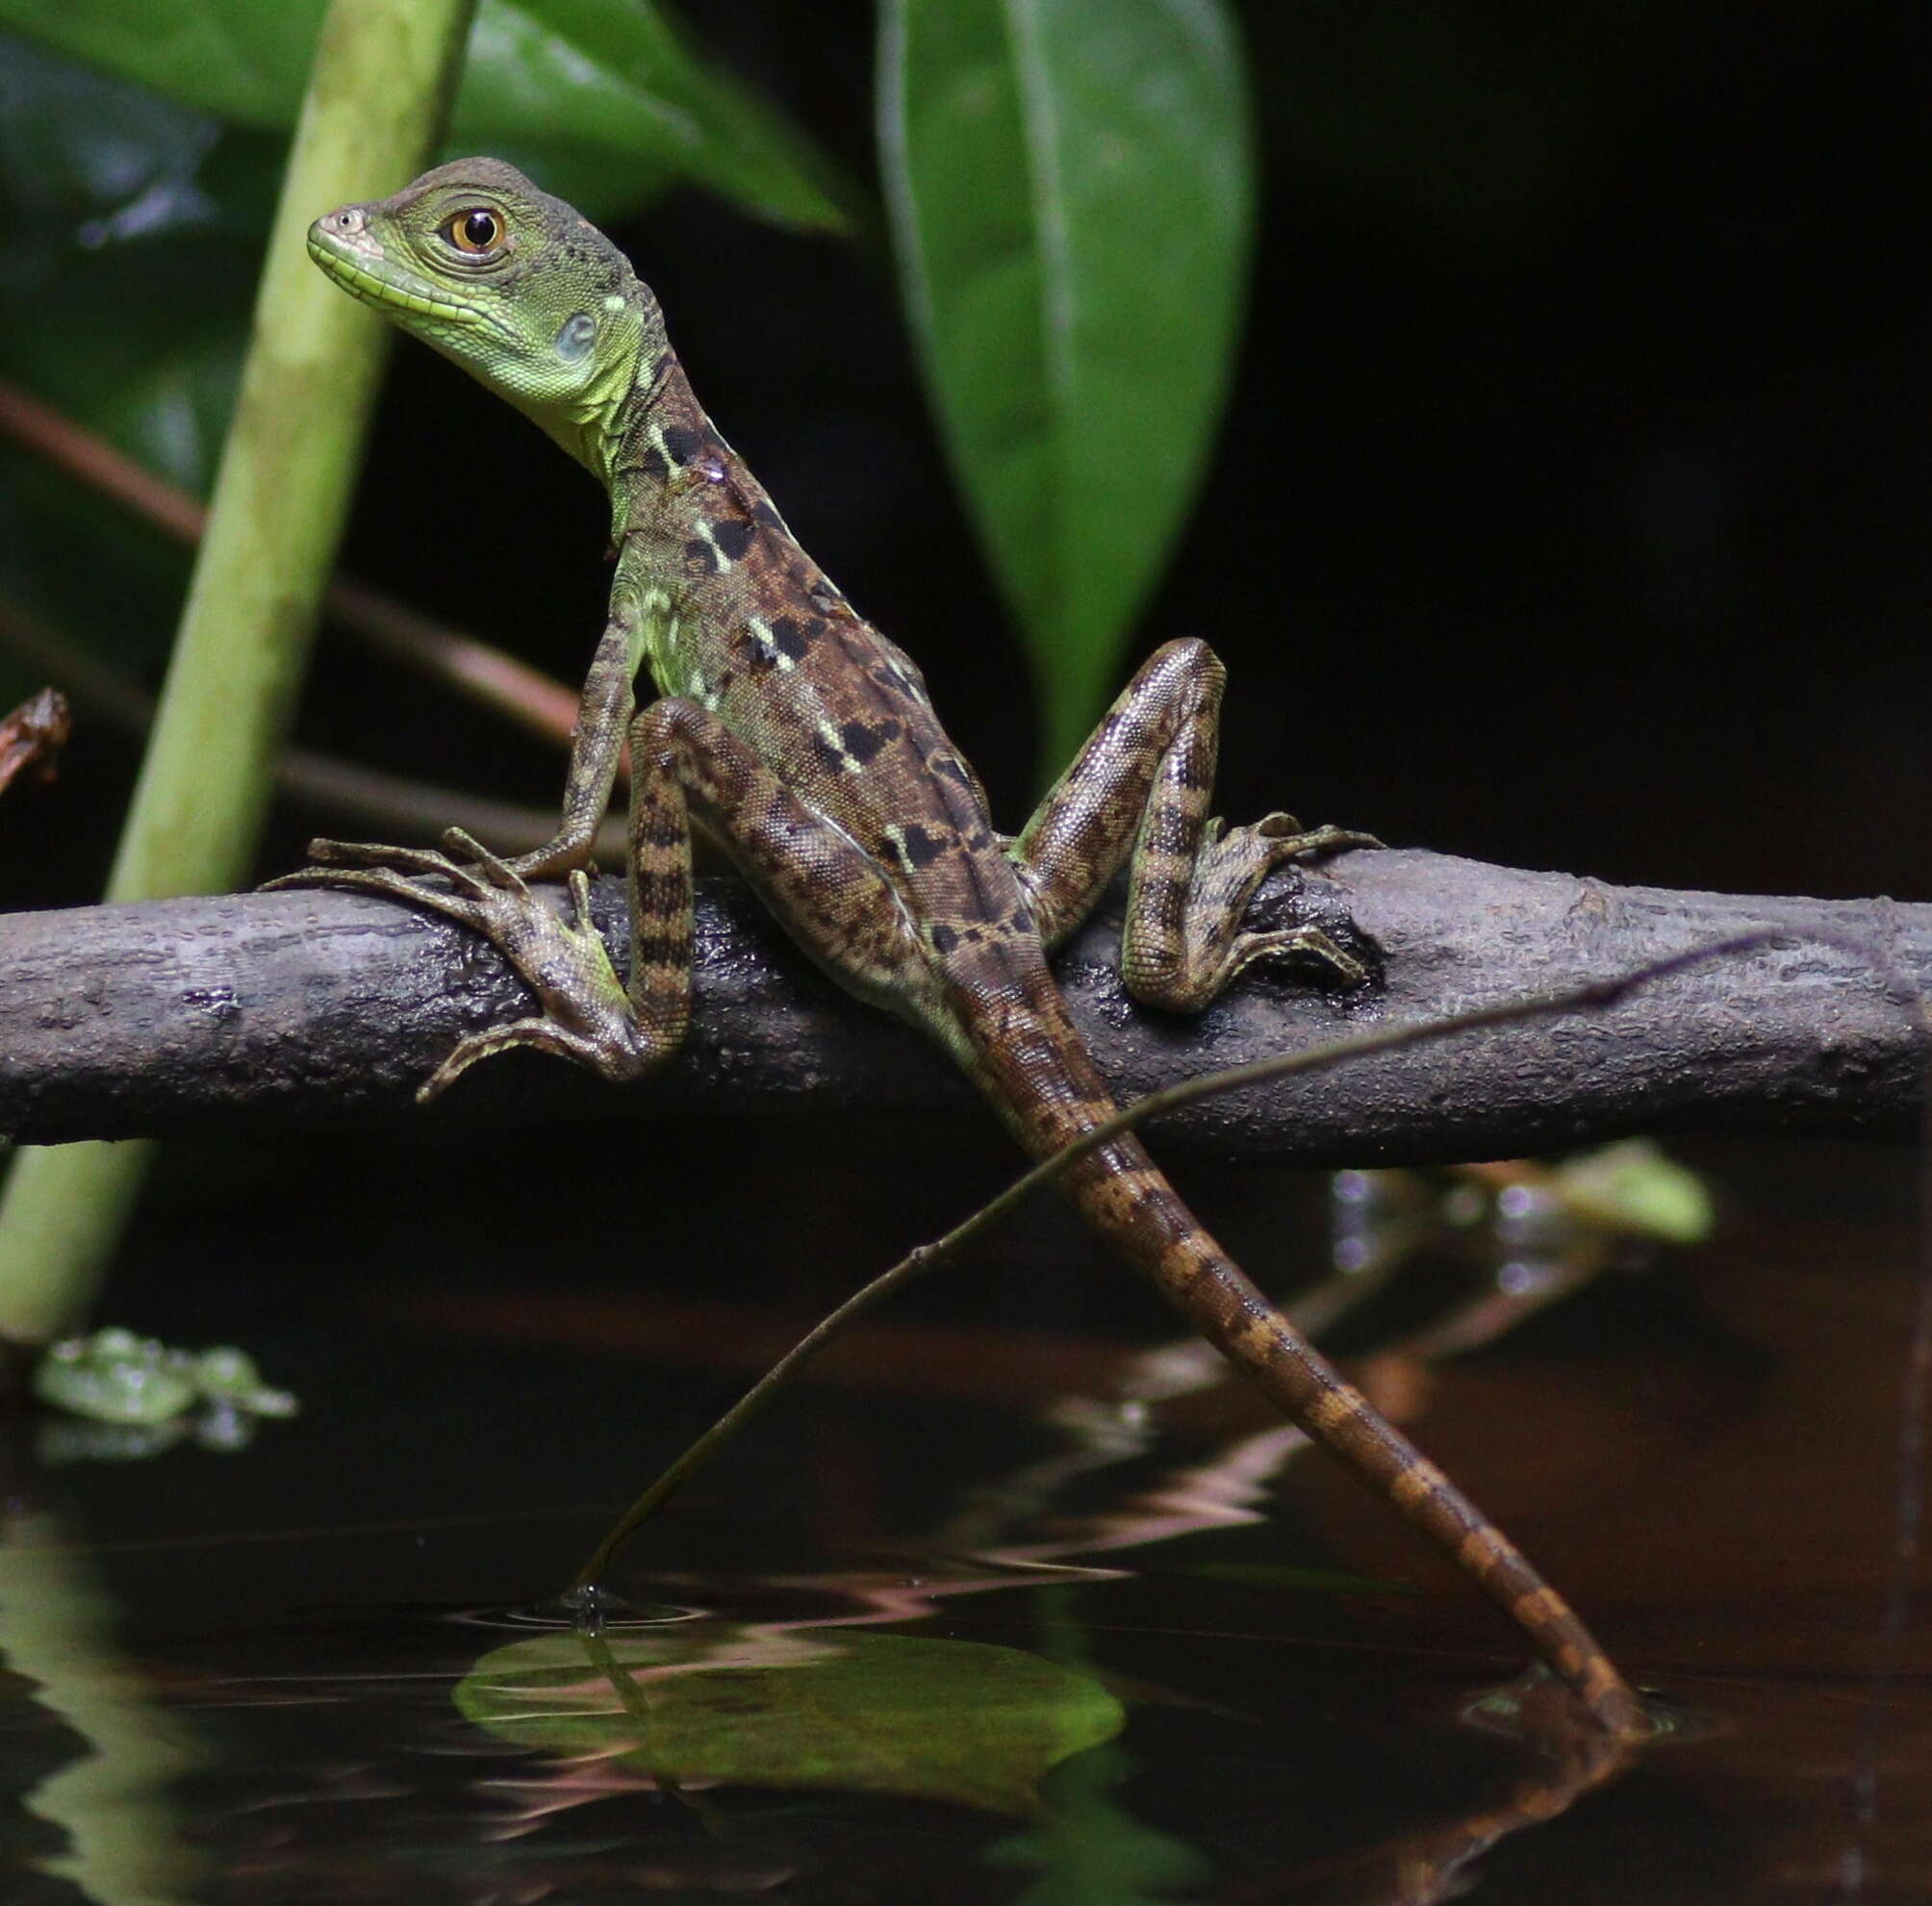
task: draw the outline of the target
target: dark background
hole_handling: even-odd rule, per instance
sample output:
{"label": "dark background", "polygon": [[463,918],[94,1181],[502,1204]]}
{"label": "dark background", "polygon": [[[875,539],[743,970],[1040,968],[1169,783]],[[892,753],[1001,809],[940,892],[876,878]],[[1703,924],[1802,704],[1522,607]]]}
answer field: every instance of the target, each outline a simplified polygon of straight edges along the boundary
{"label": "dark background", "polygon": [[[1160,639],[1202,634],[1232,665],[1223,789],[1236,818],[1278,804],[1441,850],[1656,884],[1914,897],[1932,891],[1927,709],[1928,352],[1925,191],[1932,175],[1932,16],[1921,8],[1354,5],[1245,5],[1263,177],[1251,317],[1229,419],[1197,510],[1121,673]],[[867,613],[914,652],[1010,826],[1037,786],[1025,663],[955,502],[915,379],[883,247],[779,233],[680,191],[618,234],[659,292],[700,394],[808,545]],[[515,416],[422,348],[399,348],[343,560],[358,572],[576,681],[601,619],[603,521],[595,488]],[[326,634],[300,728],[306,743],[354,758],[549,805],[561,780],[555,757]],[[782,102],[857,173],[871,174],[873,10],[860,0],[690,11],[710,48]],[[3,868],[17,903],[83,901],[98,889],[133,761],[121,738],[83,732],[61,790],[15,808]],[[291,864],[324,817],[283,812],[265,850],[264,872]]]}
{"label": "dark background", "polygon": [[[1661,885],[1912,896],[1932,892],[1925,524],[1932,514],[1924,196],[1932,176],[1932,16],[1923,10],[1589,5],[1564,8],[1249,4],[1244,10],[1258,96],[1263,182],[1251,318],[1229,420],[1193,521],[1137,633],[1134,655],[1180,632],[1205,635],[1231,663],[1224,796],[1236,817],[1281,803],[1411,844]],[[916,385],[883,255],[772,232],[683,192],[620,234],[662,299],[700,394],[807,543],[869,615],[914,651],[1010,823],[1035,787],[1024,661],[959,517]],[[574,681],[600,620],[602,522],[592,487],[510,414],[424,350],[400,352],[346,559],[427,606],[488,630]],[[870,166],[872,9],[861,4],[702,9],[691,16],[713,45],[862,170]],[[318,746],[369,755],[392,721],[433,774],[554,800],[555,764],[334,646],[304,725]]]}

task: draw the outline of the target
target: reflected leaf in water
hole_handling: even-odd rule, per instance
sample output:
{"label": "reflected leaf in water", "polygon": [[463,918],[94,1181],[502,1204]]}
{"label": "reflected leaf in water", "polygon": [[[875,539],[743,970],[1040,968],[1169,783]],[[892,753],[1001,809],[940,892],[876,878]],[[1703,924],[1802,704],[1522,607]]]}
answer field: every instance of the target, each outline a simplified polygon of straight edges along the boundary
{"label": "reflected leaf in water", "polygon": [[1639,1138],[1599,1147],[1561,1162],[1554,1171],[1558,1190],[1567,1209],[1577,1219],[1669,1244],[1688,1245],[1706,1241],[1715,1230],[1716,1210],[1712,1194],[1701,1177],[1670,1158],[1654,1141]]}
{"label": "reflected leaf in water", "polygon": [[889,1792],[1006,1813],[1032,1812],[1040,1780],[1055,1764],[1111,1738],[1125,1723],[1121,1705],[1095,1679],[1030,1654],[996,1645],[866,1634],[844,1635],[835,1640],[707,1622],[664,1633],[555,1634],[517,1642],[485,1656],[454,1690],[457,1708],[471,1722],[521,1747],[566,1755],[623,1755],[669,1787],[725,1785]]}
{"label": "reflected leaf in water", "polygon": [[1119,1806],[1112,1793],[1134,1763],[1115,1745],[1102,1745],[1072,1760],[1055,1771],[1047,1786],[1051,1812],[1038,1824],[988,1849],[984,1856],[990,1864],[1042,1868],[1039,1878],[1020,1896],[1017,1906],[1158,1906],[1185,1888],[1188,1896],[1212,1877],[1208,1863],[1184,1842],[1146,1824]]}

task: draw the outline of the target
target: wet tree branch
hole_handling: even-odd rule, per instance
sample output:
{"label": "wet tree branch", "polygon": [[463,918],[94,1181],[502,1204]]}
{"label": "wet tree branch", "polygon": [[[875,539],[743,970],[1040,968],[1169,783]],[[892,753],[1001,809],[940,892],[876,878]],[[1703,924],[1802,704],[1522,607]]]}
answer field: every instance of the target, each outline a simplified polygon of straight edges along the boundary
{"label": "wet tree branch", "polygon": [[[1932,904],[1734,897],[1625,888],[1405,850],[1349,853],[1319,871],[1278,876],[1257,906],[1271,924],[1319,924],[1379,965],[1377,982],[1356,995],[1309,990],[1311,972],[1251,974],[1198,1022],[1140,1011],[1123,996],[1115,969],[1117,910],[1081,932],[1058,963],[1075,1017],[1123,1096],[1372,1027],[1412,1022],[1610,977],[1644,961],[1758,928],[1790,931],[1792,942],[1680,974],[1614,1006],[1424,1045],[1210,1101],[1161,1123],[1160,1143],[1226,1155],[1353,1163],[1500,1156],[1642,1131],[1725,1130],[1896,1137],[1912,1129],[1920,1071],[1911,1005],[1892,993],[1884,970],[1922,988],[1932,979]],[[698,1023],[688,1051],[658,1078],[620,1093],[556,1062],[518,1054],[478,1068],[434,1109],[417,1111],[412,1089],[464,1032],[525,1010],[527,996],[492,951],[462,929],[374,899],[320,892],[250,895],[0,917],[0,1128],[29,1142],[419,1119],[514,1121],[590,1112],[642,1116],[753,1110],[950,1115],[971,1107],[971,1089],[912,1031],[850,1001],[804,965],[739,885],[701,882]],[[622,958],[622,887],[600,882],[599,920]]]}

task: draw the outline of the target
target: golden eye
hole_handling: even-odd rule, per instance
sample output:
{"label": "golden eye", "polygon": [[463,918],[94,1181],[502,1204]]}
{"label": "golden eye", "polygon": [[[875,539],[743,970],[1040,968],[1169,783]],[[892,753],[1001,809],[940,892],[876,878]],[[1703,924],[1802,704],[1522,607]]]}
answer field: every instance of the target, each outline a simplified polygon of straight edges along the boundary
{"label": "golden eye", "polygon": [[486,207],[476,207],[457,213],[445,222],[441,232],[457,250],[470,254],[485,253],[496,247],[504,236],[503,222],[497,212]]}

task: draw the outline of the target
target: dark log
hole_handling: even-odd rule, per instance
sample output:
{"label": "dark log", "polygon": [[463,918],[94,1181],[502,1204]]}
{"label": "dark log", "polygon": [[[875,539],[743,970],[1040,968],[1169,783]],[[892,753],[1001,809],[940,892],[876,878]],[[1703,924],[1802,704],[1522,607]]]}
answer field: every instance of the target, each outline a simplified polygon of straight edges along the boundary
{"label": "dark log", "polygon": [[[1613,1006],[1444,1039],[1224,1097],[1161,1121],[1162,1143],[1222,1155],[1324,1163],[1450,1160],[1541,1151],[1640,1131],[1716,1130],[1900,1137],[1914,1129],[1920,1068],[1911,1004],[1890,995],[1884,968],[1921,987],[1932,973],[1932,905],[1679,894],[1499,868],[1420,851],[1380,850],[1277,876],[1257,903],[1258,922],[1319,924],[1370,960],[1373,983],[1342,992],[1298,961],[1252,972],[1197,1021],[1137,1009],[1118,984],[1116,909],[1079,934],[1058,964],[1075,1017],[1125,1099],[1192,1075],[1393,1023],[1411,1023],[1589,981],[1745,930],[1775,928],[1791,941],[1677,973]],[[0,1129],[32,1142],[428,1119],[509,1122],[591,1113],[643,1117],[750,1110],[960,1115],[972,1091],[911,1029],[852,1002],[804,965],[741,886],[722,878],[700,883],[697,1028],[686,1053],[651,1080],[619,1091],[556,1061],[520,1053],[480,1065],[431,1109],[416,1107],[412,1089],[465,1032],[525,1011],[528,998],[493,951],[462,928],[381,900],[321,891],[243,895],[0,918]],[[599,882],[597,917],[621,958],[622,887]]]}

